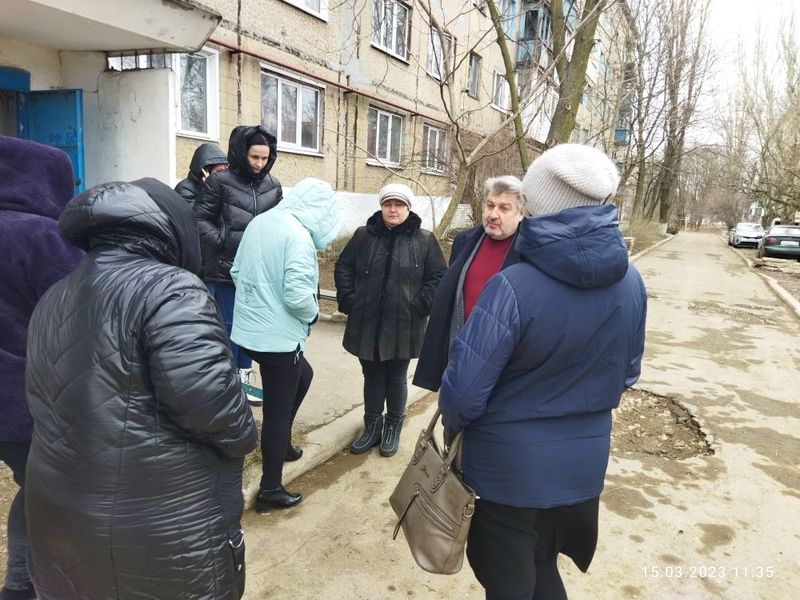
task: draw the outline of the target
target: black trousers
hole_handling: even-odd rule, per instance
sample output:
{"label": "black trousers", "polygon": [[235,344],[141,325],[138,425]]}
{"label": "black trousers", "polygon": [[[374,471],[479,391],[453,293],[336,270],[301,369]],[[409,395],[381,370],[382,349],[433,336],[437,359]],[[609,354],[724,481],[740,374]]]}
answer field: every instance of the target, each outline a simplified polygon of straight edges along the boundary
{"label": "black trousers", "polygon": [[479,499],[476,504],[476,510],[470,529],[467,548],[467,558],[478,580],[485,589],[487,600],[566,600],[567,594],[557,566],[558,553],[562,552],[570,556],[584,572],[588,567],[596,546],[599,497],[576,505],[544,509],[514,507]]}
{"label": "black trousers", "polygon": [[298,351],[281,353],[265,353],[248,350],[245,351],[259,364],[264,396],[262,429],[261,436],[262,470],[261,489],[274,489],[282,485],[282,471],[286,452],[291,440],[291,429],[297,412],[309,389],[313,376],[313,370],[298,348]]}
{"label": "black trousers", "polygon": [[401,421],[405,415],[405,408],[407,400],[407,374],[410,360],[402,359],[382,361],[371,361],[359,358],[364,378],[364,389],[363,387],[366,420],[370,421],[382,416],[385,404],[388,420]]}

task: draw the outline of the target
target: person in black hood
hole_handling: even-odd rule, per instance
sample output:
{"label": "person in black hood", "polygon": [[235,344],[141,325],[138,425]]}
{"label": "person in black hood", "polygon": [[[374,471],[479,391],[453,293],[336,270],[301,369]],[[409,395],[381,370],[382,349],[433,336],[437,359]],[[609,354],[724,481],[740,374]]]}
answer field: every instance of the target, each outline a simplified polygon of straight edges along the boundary
{"label": "person in black hood", "polygon": [[381,208],[368,219],[366,225],[358,228],[336,261],[334,276],[339,310],[348,316],[343,342],[344,349],[359,358],[364,378],[364,430],[349,448],[353,454],[364,453],[380,443],[380,454],[388,458],[396,453],[405,413],[407,394],[407,371],[411,359],[419,356],[426,321],[435,292],[446,266],[442,252],[433,233],[421,228],[421,218],[410,209],[414,193],[406,185],[394,183],[383,186],[378,195]]}
{"label": "person in black hood", "polygon": [[243,506],[241,483],[243,457],[257,446],[257,429],[236,373],[216,305],[199,277],[200,253],[196,222],[189,207],[172,189],[152,178],[126,183],[108,183],[89,189],[68,202],[58,221],[65,238],[87,252],[74,272],[48,289],[36,307],[29,324],[25,390],[34,425],[26,479],[26,508],[32,560],[31,575],[39,600],[91,598],[192,598],[208,600],[237,600],[244,590],[244,543],[239,522]]}
{"label": "person in black hood", "polygon": [[[229,169],[217,174],[207,181],[193,207],[197,219],[202,255],[202,274],[210,292],[217,302],[229,335],[232,327],[235,289],[229,273],[245,229],[254,217],[276,206],[282,198],[282,188],[280,182],[270,173],[277,157],[277,138],[259,126],[238,126],[233,129],[229,138],[228,157]],[[231,342],[231,348],[236,366],[239,370],[243,380],[247,383],[252,362],[250,358]],[[251,398],[254,404],[261,403]]]}
{"label": "person in black hood", "polygon": [[190,206],[195,203],[205,182],[210,175],[227,169],[229,159],[216,143],[204,143],[199,146],[194,153],[187,177],[178,183],[174,189],[177,193],[187,200]]}

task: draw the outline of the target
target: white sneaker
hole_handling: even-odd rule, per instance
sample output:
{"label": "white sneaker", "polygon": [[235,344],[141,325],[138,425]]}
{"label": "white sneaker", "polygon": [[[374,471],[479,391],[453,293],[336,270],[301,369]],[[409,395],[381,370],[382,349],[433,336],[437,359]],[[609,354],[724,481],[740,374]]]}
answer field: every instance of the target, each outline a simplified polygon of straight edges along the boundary
{"label": "white sneaker", "polygon": [[246,368],[248,369],[243,368],[238,370],[238,372],[242,385],[247,397],[248,403],[252,406],[263,406],[263,399],[257,396],[256,393],[261,393],[261,391],[253,385],[254,378],[253,377],[252,369]]}

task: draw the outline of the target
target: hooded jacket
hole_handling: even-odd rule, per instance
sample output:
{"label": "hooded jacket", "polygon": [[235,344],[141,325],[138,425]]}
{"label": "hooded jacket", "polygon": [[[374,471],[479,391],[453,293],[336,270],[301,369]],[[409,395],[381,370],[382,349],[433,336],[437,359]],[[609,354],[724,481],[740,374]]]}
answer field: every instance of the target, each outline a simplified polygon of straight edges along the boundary
{"label": "hooded jacket", "polygon": [[[197,217],[202,253],[202,274],[205,281],[231,283],[230,269],[245,229],[254,217],[276,206],[282,200],[282,188],[280,182],[270,172],[277,158],[277,139],[260,126],[238,126],[232,131],[229,142],[228,157],[229,169],[215,175],[206,181],[193,208]],[[268,140],[270,154],[264,169],[257,175],[252,174],[247,159],[248,139],[258,132]]]}
{"label": "hooded jacket", "polygon": [[221,150],[217,144],[211,143],[203,143],[195,151],[191,160],[189,172],[186,178],[179,182],[174,189],[182,197],[188,202],[190,206],[196,201],[203,186],[203,175],[202,170],[215,165],[226,164],[228,161],[226,154]]}
{"label": "hooded jacket", "polygon": [[412,211],[402,224],[390,229],[384,223],[381,211],[377,211],[368,220],[366,225],[358,228],[340,255],[335,266],[335,281],[339,310],[348,316],[343,342],[344,349],[361,359],[382,361],[411,359],[419,355],[426,321],[436,289],[446,266],[439,244],[431,232],[420,227],[422,219]]}
{"label": "hooded jacket", "polygon": [[64,236],[88,252],[74,272],[48,290],[36,308],[30,323],[26,383],[35,426],[26,479],[26,508],[33,561],[32,577],[39,600],[146,598],[238,599],[227,514],[242,514],[241,493],[235,494],[236,507],[224,506],[222,483],[241,476],[242,459],[257,443],[257,430],[233,366],[225,332],[214,301],[196,274],[201,262],[196,227],[190,208],[174,191],[153,178],[129,183],[108,183],[88,190],[69,202],[59,220]]}
{"label": "hooded jacket", "polygon": [[522,262],[504,269],[490,279],[463,329],[454,341],[451,359],[443,378],[439,399],[445,427],[451,434],[464,430],[463,463],[465,480],[483,499],[511,506],[545,508],[575,504],[600,496],[609,455],[612,408],[617,407],[623,390],[637,382],[644,346],[646,307],[646,291],[638,271],[629,263],[626,248],[619,232],[615,206],[572,208],[553,215],[522,220],[516,246]]}
{"label": "hooded jacket", "polygon": [[246,230],[235,259],[231,273],[236,289],[231,339],[239,346],[259,352],[275,353],[302,350],[311,325],[317,320],[319,312],[317,298],[319,277],[316,252],[325,248],[335,239],[340,227],[340,219],[333,191],[327,183],[310,177],[299,182],[276,208],[255,218]]}
{"label": "hooded jacket", "polygon": [[78,263],[82,254],[79,249],[66,241],[59,230],[57,219],[64,206],[72,196],[74,182],[70,160],[64,152],[52,147],[0,135],[0,282],[0,372],[0,442],[24,442],[31,439],[33,424],[25,396],[25,367],[27,328],[35,304],[51,285],[71,272]]}

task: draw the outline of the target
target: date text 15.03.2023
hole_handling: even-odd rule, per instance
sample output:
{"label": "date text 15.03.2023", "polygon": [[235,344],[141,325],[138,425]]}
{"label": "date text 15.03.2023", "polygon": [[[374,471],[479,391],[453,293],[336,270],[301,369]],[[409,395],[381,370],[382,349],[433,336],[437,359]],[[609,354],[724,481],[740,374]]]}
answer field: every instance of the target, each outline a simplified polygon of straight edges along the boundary
{"label": "date text 15.03.2023", "polygon": [[713,579],[736,578],[773,578],[776,574],[774,567],[757,565],[753,566],[743,565],[739,566],[705,565],[676,565],[660,566],[653,565],[641,567],[643,575],[648,578],[704,578]]}

